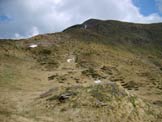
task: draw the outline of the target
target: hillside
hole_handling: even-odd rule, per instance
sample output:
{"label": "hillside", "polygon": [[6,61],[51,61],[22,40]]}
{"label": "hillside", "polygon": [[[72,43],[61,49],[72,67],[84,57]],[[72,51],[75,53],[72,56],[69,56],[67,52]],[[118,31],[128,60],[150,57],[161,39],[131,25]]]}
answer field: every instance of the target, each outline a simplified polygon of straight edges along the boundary
{"label": "hillside", "polygon": [[81,24],[70,27],[59,33],[40,35],[28,39],[16,40],[1,40],[0,43],[0,121],[5,122],[51,122],[55,121],[59,122],[63,122],[67,121],[72,122],[135,122],[162,122],[162,36],[162,23],[148,24],[139,24],[122,22],[110,20],[107,21],[91,19]]}
{"label": "hillside", "polygon": [[[80,34],[78,35],[83,34],[80,38],[87,39],[87,40],[91,38],[89,37],[96,39],[96,37],[98,37],[97,40],[110,44],[114,44],[119,45],[122,47],[126,48],[127,46],[136,47],[137,49],[142,48],[149,50],[151,49],[154,50],[154,48],[158,48],[161,52],[161,48],[160,46],[162,43],[161,39],[162,37],[162,25],[161,23],[149,24],[138,24],[122,22],[109,20],[108,21],[104,21],[92,19],[89,20],[80,25],[76,25],[69,28],[64,31],[65,32],[72,33],[72,35],[74,36]],[[77,33],[75,35],[73,33]],[[86,30],[85,28],[86,26]]]}

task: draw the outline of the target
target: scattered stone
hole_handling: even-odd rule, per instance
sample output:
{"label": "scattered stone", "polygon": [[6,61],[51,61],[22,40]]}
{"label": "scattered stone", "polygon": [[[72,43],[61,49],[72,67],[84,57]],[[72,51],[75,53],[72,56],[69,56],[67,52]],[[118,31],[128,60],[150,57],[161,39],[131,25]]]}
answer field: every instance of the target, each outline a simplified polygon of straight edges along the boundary
{"label": "scattered stone", "polygon": [[70,97],[74,94],[71,92],[66,92],[68,93],[61,94],[58,99],[60,102],[64,102],[66,100],[70,98],[68,97]]}
{"label": "scattered stone", "polygon": [[162,106],[162,101],[158,100],[159,101],[154,101],[153,104],[155,105]]}
{"label": "scattered stone", "polygon": [[76,80],[76,83],[80,83],[79,80]]}
{"label": "scattered stone", "polygon": [[56,77],[58,76],[56,75],[51,75],[53,76],[49,76],[48,79],[48,80],[52,80]]}
{"label": "scattered stone", "polygon": [[162,67],[160,69],[162,72]]}

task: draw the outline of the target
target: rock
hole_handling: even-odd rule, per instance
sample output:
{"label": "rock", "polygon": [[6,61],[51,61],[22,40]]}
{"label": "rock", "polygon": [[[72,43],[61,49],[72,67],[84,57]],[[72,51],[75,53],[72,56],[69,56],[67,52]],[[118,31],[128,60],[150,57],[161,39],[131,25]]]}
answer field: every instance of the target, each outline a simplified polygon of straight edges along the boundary
{"label": "rock", "polygon": [[53,76],[49,76],[48,79],[48,80],[52,80],[56,77],[58,76],[56,75],[51,75]]}
{"label": "rock", "polygon": [[66,99],[70,99],[68,98],[70,97],[74,94],[71,92],[66,92],[68,93],[61,94],[58,99],[60,102],[64,102]]}

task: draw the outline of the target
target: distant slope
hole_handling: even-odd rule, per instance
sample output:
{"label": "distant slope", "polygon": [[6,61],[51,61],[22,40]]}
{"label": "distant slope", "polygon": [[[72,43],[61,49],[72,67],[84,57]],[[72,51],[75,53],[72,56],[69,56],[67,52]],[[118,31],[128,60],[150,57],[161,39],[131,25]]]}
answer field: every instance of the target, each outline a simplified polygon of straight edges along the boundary
{"label": "distant slope", "polygon": [[[139,24],[123,22],[111,20],[104,21],[100,20],[91,19],[86,21],[82,24],[73,26],[68,28],[63,31],[65,32],[69,32],[74,31],[83,30],[94,33],[102,35],[108,38],[111,38],[122,40],[126,39],[124,40],[128,41],[128,39],[133,39],[134,42],[134,40],[141,41],[142,44],[142,41],[147,42],[152,41],[156,43],[158,40],[161,44],[162,42],[162,23],[146,24]],[[117,41],[119,40],[115,40]]]}
{"label": "distant slope", "polygon": [[133,47],[138,49],[138,48],[142,49],[144,48],[148,50],[160,52],[162,51],[162,23],[146,24],[139,24],[123,22],[111,20],[104,21],[102,20],[101,20],[92,19],[88,20],[82,24],[73,26],[68,28],[64,30],[65,33],[69,33],[70,34],[76,38],[81,38],[84,40],[93,40],[93,39],[98,41],[110,44],[114,44],[117,46],[125,46],[125,48],[131,48]]}

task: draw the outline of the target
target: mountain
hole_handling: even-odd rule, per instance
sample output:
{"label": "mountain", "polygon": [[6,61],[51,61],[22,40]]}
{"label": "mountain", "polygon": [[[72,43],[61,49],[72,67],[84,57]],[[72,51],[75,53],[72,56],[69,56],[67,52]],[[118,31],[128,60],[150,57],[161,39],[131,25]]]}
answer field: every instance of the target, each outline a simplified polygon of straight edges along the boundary
{"label": "mountain", "polygon": [[112,122],[162,122],[162,36],[162,23],[146,24],[140,24],[123,22],[111,20],[101,20],[91,19],[81,24],[75,25],[66,29],[62,32],[35,36],[31,38],[18,40],[1,40],[0,43],[0,121],[15,122],[51,122],[55,121],[59,122],[63,122],[67,121],[71,122],[76,121],[95,122],[101,122],[105,121]]}
{"label": "mountain", "polygon": [[[148,24],[138,24],[122,22],[110,20],[106,21],[91,19],[87,21],[80,25],[76,25],[69,28],[64,31],[65,32],[70,33],[74,36],[79,36],[77,35],[84,34],[80,37],[86,40],[90,39],[90,38],[86,36],[92,36],[91,38],[92,38],[96,39],[96,37],[98,37],[97,39],[101,41],[102,42],[106,42],[104,43],[119,45],[129,47],[131,46],[140,48],[140,47],[150,50],[150,48],[158,48],[161,52],[161,46],[160,46],[162,43],[161,39],[162,37],[162,23]],[[75,35],[74,34],[72,33],[75,33]],[[86,30],[85,28],[86,26]]]}

